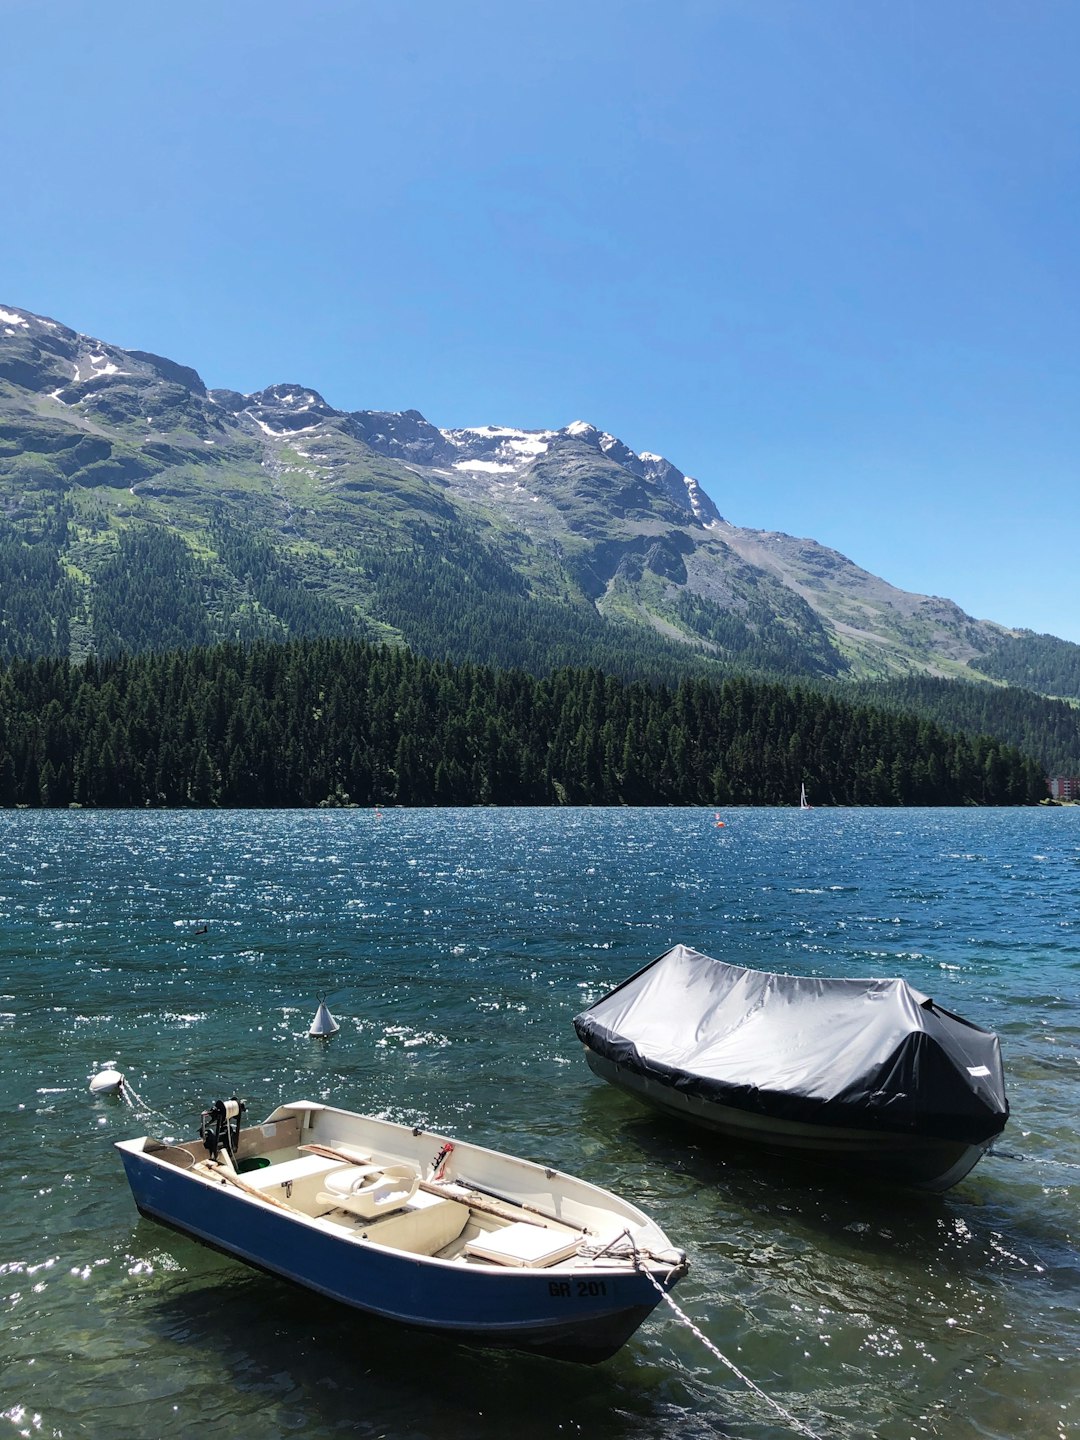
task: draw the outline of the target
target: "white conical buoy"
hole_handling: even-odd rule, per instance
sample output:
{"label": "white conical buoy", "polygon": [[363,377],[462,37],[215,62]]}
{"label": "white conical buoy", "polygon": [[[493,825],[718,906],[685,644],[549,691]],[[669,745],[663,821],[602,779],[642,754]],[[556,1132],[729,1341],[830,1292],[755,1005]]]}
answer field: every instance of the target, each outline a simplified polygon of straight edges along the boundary
{"label": "white conical buoy", "polygon": [[92,1094],[120,1093],[123,1089],[124,1083],[124,1077],[119,1071],[110,1068],[102,1070],[92,1077],[89,1088]]}
{"label": "white conical buoy", "polygon": [[309,1029],[309,1036],[316,1037],[327,1037],[337,1032],[340,1028],[339,1024],[333,1018],[324,1001],[320,1000],[318,1009]]}

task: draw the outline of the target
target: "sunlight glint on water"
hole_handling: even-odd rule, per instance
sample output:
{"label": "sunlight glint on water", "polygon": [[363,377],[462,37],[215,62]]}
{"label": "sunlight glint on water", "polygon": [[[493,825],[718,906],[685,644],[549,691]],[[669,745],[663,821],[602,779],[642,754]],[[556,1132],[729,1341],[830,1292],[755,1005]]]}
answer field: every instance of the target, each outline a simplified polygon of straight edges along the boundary
{"label": "sunlight glint on water", "polygon": [[[748,1374],[820,1434],[856,1437],[1044,1437],[1078,1435],[1077,1083],[1080,1070],[1080,811],[730,811],[718,830],[711,811],[464,811],[5,814],[0,840],[0,1079],[9,1125],[1,1160],[0,1411],[13,1435],[257,1435],[528,1436],[777,1436],[779,1424],[664,1310],[611,1362],[591,1370],[453,1346],[345,1314],[137,1218],[111,1141],[136,1133],[190,1133],[207,1102],[238,1090],[257,1118],[283,1099],[316,1098],[460,1132],[485,1144],[549,1161],[638,1200],[689,1253],[693,1269],[676,1296],[705,1332]],[[864,1193],[723,1151],[640,1110],[587,1072],[569,1022],[605,989],[678,940],[736,962],[804,974],[903,975],[947,1007],[1000,1031],[1013,1114],[1002,1147],[1027,1159],[989,1158],[943,1200]],[[128,1076],[148,1113],[88,1093],[90,1075],[113,1064]],[[329,1044],[307,1039],[306,1028],[324,991],[343,1029]]]}

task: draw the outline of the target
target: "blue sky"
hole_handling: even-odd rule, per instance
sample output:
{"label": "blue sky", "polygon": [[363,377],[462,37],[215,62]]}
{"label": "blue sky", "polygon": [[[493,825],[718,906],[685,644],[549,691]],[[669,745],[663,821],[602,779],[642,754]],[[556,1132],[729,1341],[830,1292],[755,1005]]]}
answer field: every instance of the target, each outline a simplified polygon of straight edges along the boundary
{"label": "blue sky", "polygon": [[439,426],[496,423],[543,429],[583,418],[695,475],[731,522],[815,537],[902,588],[948,596],[976,615],[1080,640],[1079,328],[1080,8],[1067,0],[500,0],[324,0],[149,4],[144,0],[4,0],[0,8],[0,302],[21,305],[118,344],[156,351],[196,367],[209,384],[249,391],[280,380],[308,384],[340,408],[417,408]]}

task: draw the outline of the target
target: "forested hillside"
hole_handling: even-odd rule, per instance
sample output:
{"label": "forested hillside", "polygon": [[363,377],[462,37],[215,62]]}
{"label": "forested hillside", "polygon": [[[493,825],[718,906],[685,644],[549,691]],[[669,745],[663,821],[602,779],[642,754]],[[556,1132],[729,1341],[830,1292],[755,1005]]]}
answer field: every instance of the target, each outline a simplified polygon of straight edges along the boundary
{"label": "forested hillside", "polygon": [[1047,774],[1080,775],[1080,707],[1015,688],[915,677],[904,680],[844,687],[843,693],[858,701],[892,711],[920,715],[949,729],[992,735],[1037,760]]}
{"label": "forested hillside", "polygon": [[979,661],[977,668],[982,674],[1009,684],[1051,696],[1080,699],[1080,646],[1051,635],[1023,631],[1016,635],[1005,637]]}
{"label": "forested hillside", "polygon": [[[528,674],[533,687],[567,669],[601,671],[625,686],[712,685],[740,676],[803,685],[879,709],[909,710],[947,729],[989,735],[1054,772],[1080,773],[1076,713],[1030,692],[1080,696],[1080,646],[974,619],[947,600],[902,592],[817,541],[732,526],[698,483],[667,461],[580,421],[552,430],[434,427],[418,412],[338,411],[306,387],[284,383],[250,394],[207,389],[194,369],[142,350],[123,350],[25,310],[6,309],[0,342],[0,660],[88,662],[85,676],[143,673],[101,666],[121,657],[324,640],[390,647],[426,661]],[[939,795],[938,776],[867,781],[867,759],[846,757],[848,776],[819,765],[820,798]],[[789,774],[766,776],[725,751],[708,772],[716,795],[785,800],[811,758],[802,752]],[[78,780],[69,754],[66,787],[58,745],[51,784],[76,803],[106,803],[86,788],[93,757],[82,738]],[[216,803],[236,802],[223,742],[207,737],[206,750],[220,773],[207,792]],[[636,793],[632,768],[608,765],[594,789],[618,801]],[[139,804],[175,790],[148,777],[153,763],[134,752],[142,774]],[[674,796],[651,751],[640,765],[654,796]],[[580,793],[545,752],[546,794]],[[35,794],[32,759],[4,793]],[[347,788],[354,799],[377,794],[380,783],[351,777]],[[513,741],[535,769],[536,743],[524,732]],[[379,763],[396,774],[383,799],[404,794],[392,757]],[[898,678],[930,673],[956,682]],[[686,794],[706,795],[700,776]],[[441,795],[461,789],[443,776]],[[895,753],[873,756],[888,769]],[[983,672],[1010,687],[983,684]]]}
{"label": "forested hillside", "polygon": [[995,677],[1057,695],[1076,694],[1080,648],[974,618],[947,599],[904,592],[817,540],[736,526],[724,518],[703,484],[652,451],[635,452],[615,436],[583,421],[532,431],[495,424],[439,429],[417,411],[337,410],[306,385],[276,384],[249,394],[208,388],[190,365],[83,335],[47,317],[5,304],[0,332],[0,656],[83,658],[198,645],[325,636],[396,642],[430,658],[546,673],[564,665],[597,666],[628,679],[753,672],[810,679],[884,679],[916,673],[978,679],[986,658]]}
{"label": "forested hillside", "polygon": [[793,804],[804,781],[817,804],[930,805],[1032,803],[1046,795],[1041,769],[1010,746],[948,732],[931,722],[848,703],[811,691],[743,680],[684,680],[675,687],[620,681],[597,670],[565,669],[541,680],[524,673],[429,661],[402,650],[350,640],[322,640],[278,646],[262,643],[73,664],[66,660],[11,661],[0,672],[0,805],[192,806],[668,804]]}

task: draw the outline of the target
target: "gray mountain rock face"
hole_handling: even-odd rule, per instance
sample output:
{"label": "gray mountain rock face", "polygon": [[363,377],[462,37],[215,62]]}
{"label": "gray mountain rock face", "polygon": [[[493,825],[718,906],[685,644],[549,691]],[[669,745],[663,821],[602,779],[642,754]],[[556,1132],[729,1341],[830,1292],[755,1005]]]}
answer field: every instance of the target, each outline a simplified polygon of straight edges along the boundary
{"label": "gray mountain rock face", "polygon": [[[147,351],[122,349],[15,306],[0,304],[0,504],[32,534],[35,515],[62,496],[76,496],[69,565],[91,580],[103,546],[90,544],[103,527],[169,527],[210,564],[225,565],[208,528],[224,514],[288,560],[293,582],[391,638],[409,636],[375,593],[363,554],[391,555],[434,545],[471,557],[462,563],[469,574],[497,573],[504,588],[542,603],[632,626],[684,653],[811,674],[958,674],[1014,631],[966,615],[950,601],[902,592],[818,541],[739,527],[727,523],[702,484],[660,454],[634,452],[622,440],[582,420],[546,430],[488,424],[439,429],[419,411],[337,411],[313,387],[282,382],[250,394],[206,387],[196,369]],[[219,579],[237,606],[240,579]]]}

